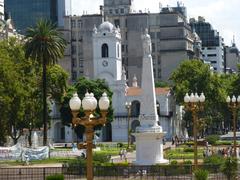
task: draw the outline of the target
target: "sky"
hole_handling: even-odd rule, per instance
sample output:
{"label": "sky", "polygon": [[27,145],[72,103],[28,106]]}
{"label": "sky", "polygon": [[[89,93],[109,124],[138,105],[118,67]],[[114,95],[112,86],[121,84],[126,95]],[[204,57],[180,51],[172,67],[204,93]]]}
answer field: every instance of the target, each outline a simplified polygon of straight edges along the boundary
{"label": "sky", "polygon": [[[212,24],[213,28],[217,30],[224,39],[226,45],[230,46],[234,36],[238,48],[240,48],[240,16],[239,14],[240,0],[183,0],[179,2],[182,2],[187,8],[187,12],[188,18],[202,16],[206,19],[206,21]],[[99,13],[99,6],[103,4],[103,0],[72,0],[72,15],[77,15],[88,14]],[[159,12],[159,4],[161,3],[162,7],[166,7],[168,5],[173,7],[177,6],[177,0],[134,0],[134,8],[137,12],[141,9],[143,13],[147,9],[151,12]]]}

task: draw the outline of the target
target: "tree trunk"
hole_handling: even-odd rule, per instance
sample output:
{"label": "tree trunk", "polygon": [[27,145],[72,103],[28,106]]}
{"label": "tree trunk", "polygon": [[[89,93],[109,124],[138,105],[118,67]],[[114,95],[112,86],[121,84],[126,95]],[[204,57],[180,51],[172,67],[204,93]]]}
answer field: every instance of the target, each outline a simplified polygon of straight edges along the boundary
{"label": "tree trunk", "polygon": [[10,135],[10,136],[12,139],[15,146],[18,142],[18,140],[22,134],[22,132],[23,131],[19,130],[19,135],[16,128],[14,127],[13,126],[13,131]]}
{"label": "tree trunk", "polygon": [[47,66],[46,64],[46,60],[47,59],[43,58],[43,75],[42,73],[43,78],[42,76],[43,80],[42,78],[43,82],[42,80],[43,86],[43,145],[46,146],[47,144],[47,120],[48,116],[47,109],[47,93],[46,80],[47,82],[46,75],[46,70]]}
{"label": "tree trunk", "polygon": [[32,147],[32,137],[31,139],[32,134],[32,130],[33,129],[29,128],[29,134],[28,139],[29,147]]}

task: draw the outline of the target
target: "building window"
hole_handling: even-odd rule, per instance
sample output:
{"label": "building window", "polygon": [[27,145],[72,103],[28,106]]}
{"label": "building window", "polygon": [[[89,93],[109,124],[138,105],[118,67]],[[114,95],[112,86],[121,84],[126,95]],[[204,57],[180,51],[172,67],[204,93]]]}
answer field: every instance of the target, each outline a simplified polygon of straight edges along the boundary
{"label": "building window", "polygon": [[72,28],[76,28],[76,21],[75,20],[71,20],[71,24]]}
{"label": "building window", "polygon": [[211,61],[211,63],[215,64],[216,63],[218,62],[216,61]]}
{"label": "building window", "polygon": [[74,70],[72,73],[72,81],[76,81],[77,77],[77,74]]}
{"label": "building window", "polygon": [[73,58],[72,61],[72,67],[76,67],[77,65],[77,63],[76,58]]}
{"label": "building window", "polygon": [[122,14],[124,14],[124,9],[122,7],[120,10],[121,15]]}
{"label": "building window", "polygon": [[125,64],[125,59],[126,58],[122,57],[122,63]]}
{"label": "building window", "polygon": [[71,36],[72,34],[72,41],[76,41],[76,33],[74,32],[72,32]]}
{"label": "building window", "polygon": [[125,35],[126,41],[128,38],[128,33],[126,31]]}
{"label": "building window", "polygon": [[76,46],[74,45],[73,44],[71,50],[72,54],[76,54]]}
{"label": "building window", "polygon": [[158,78],[161,78],[161,69],[158,69]]}
{"label": "building window", "polygon": [[111,8],[109,11],[109,14],[112,14],[113,12]]}
{"label": "building window", "polygon": [[157,51],[160,52],[161,46],[159,45],[161,45],[159,40],[157,43]]}
{"label": "building window", "polygon": [[156,60],[154,55],[152,58],[153,62],[153,66],[154,65],[156,64]]}
{"label": "building window", "polygon": [[151,32],[149,33],[151,38],[151,39],[155,39],[155,32]]}
{"label": "building window", "polygon": [[161,56],[158,56],[158,65],[161,65]]}
{"label": "building window", "polygon": [[124,45],[121,45],[122,52],[124,52]]}
{"label": "building window", "polygon": [[128,45],[126,45],[126,53],[128,53]]}
{"label": "building window", "polygon": [[82,26],[82,21],[80,20],[77,21],[78,25],[78,28],[81,28]]}
{"label": "building window", "polygon": [[115,19],[114,21],[115,27],[120,27],[120,20],[119,19]]}
{"label": "building window", "polygon": [[153,69],[154,78],[156,78],[156,71],[157,70]]}
{"label": "building window", "polygon": [[152,52],[155,52],[156,48],[155,50],[155,43],[152,43]]}
{"label": "building window", "polygon": [[83,63],[83,59],[80,59],[79,62],[79,67],[83,67],[84,66]]}
{"label": "building window", "polygon": [[79,72],[79,75],[83,75],[84,73],[81,69]]}
{"label": "building window", "polygon": [[119,14],[119,10],[117,9],[115,9],[115,14]]}
{"label": "building window", "polygon": [[206,56],[211,57],[216,57],[218,55],[214,54],[209,54]]}
{"label": "building window", "polygon": [[216,47],[207,47],[208,50],[216,50]]}
{"label": "building window", "polygon": [[108,45],[107,44],[103,44],[102,47],[102,58],[106,58],[110,55],[107,54],[109,53],[108,50]]}

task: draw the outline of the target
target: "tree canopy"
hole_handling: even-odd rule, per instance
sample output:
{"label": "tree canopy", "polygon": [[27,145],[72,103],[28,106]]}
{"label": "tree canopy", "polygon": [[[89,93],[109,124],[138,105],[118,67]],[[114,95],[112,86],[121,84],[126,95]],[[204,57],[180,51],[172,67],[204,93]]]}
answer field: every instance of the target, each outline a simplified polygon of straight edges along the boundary
{"label": "tree canopy", "polygon": [[[71,110],[69,106],[69,101],[71,98],[74,92],[77,92],[80,99],[84,98],[86,92],[88,91],[89,93],[92,92],[97,100],[99,100],[103,93],[106,92],[110,100],[110,106],[108,110],[107,120],[110,122],[113,120],[113,110],[111,105],[112,99],[112,92],[104,80],[96,79],[98,80],[91,80],[84,77],[82,77],[78,79],[78,80],[73,86],[69,87],[67,92],[61,105],[60,111],[63,124],[70,126],[72,122],[72,117]],[[80,126],[75,129],[75,130],[78,136],[82,135],[84,131],[84,127]],[[99,107],[97,107],[95,116],[100,116],[100,112]],[[83,109],[81,109],[79,115],[81,117],[85,116],[84,115]],[[97,129],[101,126],[95,128],[97,128]]]}
{"label": "tree canopy", "polygon": [[[0,145],[4,144],[6,140],[6,136],[10,136],[16,144],[18,139],[22,134],[23,128],[38,128],[42,127],[42,123],[41,119],[42,115],[42,104],[41,100],[42,96],[42,92],[40,87],[41,83],[41,73],[42,73],[36,64],[36,62],[29,59],[25,58],[24,42],[18,40],[14,38],[7,39],[9,40],[0,41],[0,88],[0,126],[2,129],[0,132]],[[48,69],[47,73],[47,77],[49,80],[48,90],[47,91],[49,95],[49,100],[60,101],[65,91],[67,78],[67,74],[60,66],[56,65]]]}
{"label": "tree canopy", "polygon": [[[222,74],[216,73],[211,72],[209,65],[205,64],[199,60],[186,60],[181,63],[179,67],[175,70],[170,79],[172,80],[173,84],[173,89],[174,95],[178,104],[183,104],[184,97],[186,93],[190,93],[192,92],[200,94],[202,92],[205,94],[206,100],[204,104],[204,112],[200,113],[200,117],[204,117],[205,121],[209,127],[213,127],[214,124],[217,131],[223,123],[221,122],[229,123],[229,113],[227,109],[226,98],[229,93],[234,89],[232,85],[236,78],[235,75]],[[186,113],[185,117],[189,117]]]}

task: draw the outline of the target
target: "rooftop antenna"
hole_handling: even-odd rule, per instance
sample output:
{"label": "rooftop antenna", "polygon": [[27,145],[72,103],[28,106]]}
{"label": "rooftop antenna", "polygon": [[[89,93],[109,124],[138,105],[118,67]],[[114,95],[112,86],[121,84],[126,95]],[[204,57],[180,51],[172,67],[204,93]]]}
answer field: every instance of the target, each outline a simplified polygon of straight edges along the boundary
{"label": "rooftop antenna", "polygon": [[70,0],[70,15],[72,15],[72,0]]}
{"label": "rooftop antenna", "polygon": [[104,10],[104,6],[100,5],[100,13],[102,17],[102,22],[106,21],[106,18]]}
{"label": "rooftop antenna", "polygon": [[161,12],[162,8],[162,4],[163,3],[159,2],[159,12]]}
{"label": "rooftop antenna", "polygon": [[235,35],[233,35],[232,46],[235,47]]}

